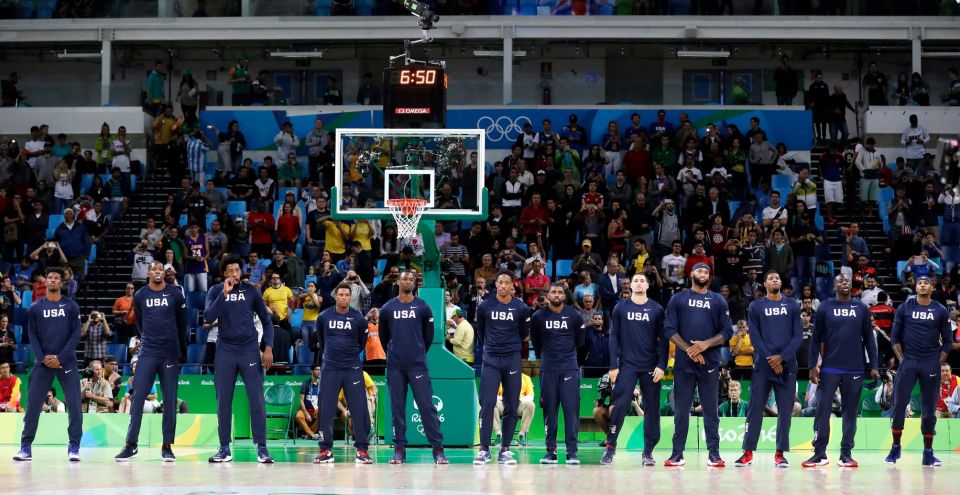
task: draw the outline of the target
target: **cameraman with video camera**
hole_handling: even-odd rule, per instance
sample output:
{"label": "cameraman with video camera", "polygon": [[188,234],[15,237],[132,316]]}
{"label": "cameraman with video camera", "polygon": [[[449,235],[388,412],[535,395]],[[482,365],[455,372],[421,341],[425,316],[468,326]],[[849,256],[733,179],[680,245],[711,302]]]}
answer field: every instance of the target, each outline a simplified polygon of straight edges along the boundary
{"label": "cameraman with video camera", "polygon": [[103,377],[103,368],[102,363],[98,360],[91,360],[87,369],[80,370],[80,374],[83,378],[80,383],[81,389],[81,397],[83,401],[81,409],[83,413],[115,413],[112,387],[108,381]]}

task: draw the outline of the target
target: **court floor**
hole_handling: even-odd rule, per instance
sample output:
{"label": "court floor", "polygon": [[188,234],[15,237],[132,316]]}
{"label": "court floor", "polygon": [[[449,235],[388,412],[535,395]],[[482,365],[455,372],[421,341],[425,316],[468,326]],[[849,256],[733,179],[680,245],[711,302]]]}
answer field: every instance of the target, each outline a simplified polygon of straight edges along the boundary
{"label": "court floor", "polygon": [[[546,494],[573,493],[591,495],[651,493],[690,494],[813,494],[834,493],[875,495],[902,492],[944,495],[956,493],[960,474],[960,452],[939,452],[943,467],[921,468],[919,454],[907,453],[895,467],[883,464],[883,452],[857,452],[861,468],[840,468],[835,465],[805,470],[798,465],[810,452],[789,453],[790,469],[774,469],[771,453],[759,453],[753,467],[735,468],[732,463],[739,453],[724,452],[729,468],[707,468],[705,454],[687,453],[687,465],[681,468],[641,467],[639,451],[619,451],[614,466],[599,466],[600,447],[581,448],[581,466],[560,465],[544,466],[537,464],[544,448],[516,448],[518,466],[471,466],[473,449],[447,449],[452,465],[433,466],[429,449],[409,449],[407,466],[391,466],[386,463],[393,451],[388,447],[373,447],[371,451],[378,464],[358,467],[352,463],[353,448],[337,446],[335,465],[311,465],[316,448],[299,442],[296,446],[271,445],[271,452],[278,462],[273,465],[256,464],[254,449],[248,444],[234,448],[234,463],[210,466],[205,459],[215,451],[209,448],[177,448],[178,462],[171,464],[160,463],[159,449],[142,449],[139,457],[126,464],[113,461],[114,448],[84,448],[81,463],[68,463],[65,447],[34,447],[34,461],[14,464],[10,459],[16,450],[13,446],[0,446],[0,475],[4,493],[103,495],[105,489],[115,493],[178,495],[185,494],[438,494]],[[667,453],[658,453],[657,460],[661,463]]]}

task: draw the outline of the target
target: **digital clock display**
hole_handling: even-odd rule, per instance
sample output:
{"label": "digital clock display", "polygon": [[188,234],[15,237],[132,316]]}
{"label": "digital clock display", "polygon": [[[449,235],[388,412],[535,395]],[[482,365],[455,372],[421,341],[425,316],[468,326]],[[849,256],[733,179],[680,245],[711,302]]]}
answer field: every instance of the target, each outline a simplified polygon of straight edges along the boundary
{"label": "digital clock display", "polygon": [[390,83],[394,85],[406,85],[425,86],[437,84],[437,78],[438,74],[436,69],[402,69],[392,72]]}

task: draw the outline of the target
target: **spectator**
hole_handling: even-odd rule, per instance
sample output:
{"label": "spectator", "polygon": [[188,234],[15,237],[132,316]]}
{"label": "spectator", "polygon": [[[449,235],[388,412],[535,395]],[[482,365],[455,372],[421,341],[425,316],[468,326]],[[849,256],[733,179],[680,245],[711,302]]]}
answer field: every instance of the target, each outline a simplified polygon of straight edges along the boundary
{"label": "spectator", "polygon": [[790,245],[786,243],[786,237],[782,229],[777,229],[772,233],[773,243],[766,249],[766,270],[772,270],[778,272],[782,280],[787,280],[795,261],[793,251]]}
{"label": "spectator", "polygon": [[88,361],[96,361],[102,371],[102,364],[100,360],[104,359],[107,355],[107,349],[106,345],[108,341],[113,335],[110,325],[99,311],[93,310],[89,315],[87,321],[81,326],[81,337],[84,338],[85,345],[84,358]]}
{"label": "spectator", "polygon": [[0,106],[9,107],[14,107],[19,106],[25,97],[22,91],[18,90],[17,85],[21,76],[16,72],[11,72],[7,79],[2,81],[2,102]]}
{"label": "spectator", "polygon": [[735,380],[730,380],[728,388],[729,399],[719,405],[719,417],[746,417],[747,405],[741,401],[742,388],[739,382]]}
{"label": "spectator", "polygon": [[914,72],[911,76],[910,85],[910,97],[915,104],[919,106],[929,106],[930,102],[930,87],[918,72]]}
{"label": "spectator", "polygon": [[592,316],[589,320],[585,320],[589,326],[587,334],[586,355],[584,362],[584,367],[591,367],[606,368],[609,364],[609,343],[610,335],[608,330],[605,326],[604,318],[602,312],[594,312]]}
{"label": "spectator", "polygon": [[943,97],[943,101],[949,106],[960,106],[960,76],[957,69],[952,67],[947,70],[948,88],[948,93]]}
{"label": "spectator", "polygon": [[906,164],[912,172],[915,172],[922,162],[925,151],[925,145],[930,139],[930,137],[925,129],[918,124],[918,118],[916,114],[910,114],[909,119],[910,125],[902,132],[900,143],[906,147],[905,152]]}
{"label": "spectator", "polygon": [[343,105],[343,99],[342,94],[336,83],[336,78],[329,77],[326,82],[326,88],[323,94],[323,105]]}
{"label": "spectator", "polygon": [[816,142],[821,143],[826,142],[827,121],[830,114],[830,95],[829,86],[823,80],[823,75],[822,71],[815,71],[814,76],[814,81],[809,87],[808,93],[811,102],[810,106],[813,111],[813,117]]}
{"label": "spectator", "polygon": [[[367,372],[363,371],[363,378],[366,394],[367,404],[367,410],[370,416],[370,425],[375,425],[375,416],[377,408],[377,402],[378,390],[376,384]],[[347,430],[352,431],[352,417],[351,413],[348,409],[343,388],[341,388],[337,406],[340,413],[347,424]]]}
{"label": "spectator", "polygon": [[[124,392],[120,400],[118,412],[121,414],[130,414],[132,405],[131,400],[133,393],[134,376],[136,375],[137,363],[131,363],[131,375],[124,385]],[[142,407],[143,413],[151,414],[159,412],[160,406],[155,383],[151,383],[151,388]]]}
{"label": "spectator", "polygon": [[532,306],[538,298],[545,296],[550,284],[550,278],[543,273],[543,264],[538,258],[532,262],[532,272],[527,275],[523,282],[524,286],[525,301]]}
{"label": "spectator", "polygon": [[47,392],[46,399],[42,406],[42,412],[47,413],[66,413],[66,408],[63,402],[57,399],[57,392],[52,386]]}
{"label": "spectator", "polygon": [[137,245],[132,249],[133,256],[131,277],[135,288],[146,284],[148,275],[149,267],[152,263],[154,259],[152,254],[149,250],[148,238],[142,238]]}
{"label": "spectator", "polygon": [[877,285],[877,278],[870,276],[864,277],[864,288],[860,294],[860,300],[870,308],[878,303],[878,296],[881,290]]}
{"label": "spectator", "polygon": [[861,175],[860,184],[860,200],[868,218],[873,217],[873,206],[876,202],[878,198],[879,178],[879,172],[883,163],[885,163],[885,157],[875,149],[876,140],[872,137],[868,137],[865,142],[865,147],[856,155],[855,164]]}
{"label": "spectator", "polygon": [[448,333],[446,339],[451,344],[453,354],[458,358],[469,364],[473,364],[474,360],[474,329],[465,316],[462,309],[458,307],[453,310],[452,318],[455,325],[453,333]]}
{"label": "spectator", "polygon": [[21,403],[21,379],[11,373],[11,363],[7,362],[0,362],[0,412],[22,412]]}
{"label": "spectator", "polygon": [[[527,373],[521,373],[521,378],[520,401],[518,407],[517,414],[519,417],[519,430],[518,445],[522,446],[526,446],[528,442],[527,438],[536,410],[534,399],[534,391],[533,382]],[[504,407],[502,398],[503,388],[501,384],[498,394],[497,404],[494,411],[493,418],[493,430],[497,432],[497,437],[494,444],[506,444],[502,438],[501,422],[501,418],[504,412]],[[512,439],[507,439],[507,442],[512,442]]]}
{"label": "spectator", "polygon": [[91,378],[83,378],[80,383],[81,388],[82,412],[110,413],[114,413],[114,398],[111,384],[103,377],[103,368],[102,363],[98,360],[93,360],[87,363],[93,374]]}
{"label": "spectator", "polygon": [[887,94],[889,93],[889,85],[887,77],[881,72],[879,72],[877,62],[871,61],[868,66],[868,73],[863,76],[862,84],[868,105],[871,106],[875,105],[882,106],[888,104]]}
{"label": "spectator", "polygon": [[86,228],[80,223],[75,221],[76,217],[75,212],[71,209],[67,209],[63,211],[64,218],[64,222],[56,228],[54,237],[58,244],[60,250],[67,259],[67,264],[71,267],[75,274],[82,273],[86,259],[86,255],[89,251],[90,241]]}
{"label": "spectator", "polygon": [[356,99],[357,104],[364,105],[375,105],[380,103],[380,90],[372,82],[373,77],[371,73],[365,73],[362,82],[359,87]]}
{"label": "spectator", "polygon": [[115,318],[115,325],[116,333],[121,343],[126,343],[139,332],[136,326],[136,315],[133,306],[133,298],[135,290],[135,286],[132,282],[126,284],[124,294],[115,300],[112,310],[112,314]]}
{"label": "spectator", "polygon": [[114,398],[118,396],[120,386],[121,376],[118,372],[118,365],[117,358],[109,354],[103,361],[103,369],[104,371],[103,376],[111,386]]}
{"label": "spectator", "polygon": [[252,87],[249,70],[250,61],[249,57],[245,55],[241,55],[238,63],[229,69],[227,83],[232,86],[232,99],[231,104],[234,106],[240,106],[249,105],[252,91]]}
{"label": "spectator", "polygon": [[[856,110],[845,95],[843,85],[837,82],[833,87],[833,91],[828,102],[829,106],[830,116],[828,120],[831,142],[843,146],[845,145],[849,134],[845,111],[848,109],[856,113]],[[837,139],[838,133],[840,140]]]}
{"label": "spectator", "polygon": [[950,410],[947,402],[955,394],[958,384],[958,380],[957,376],[953,375],[950,365],[944,362],[940,367],[941,382],[940,395],[936,408],[936,418],[956,418],[956,412]]}
{"label": "spectator", "polygon": [[731,376],[738,379],[749,378],[754,364],[754,359],[753,357],[754,349],[751,343],[748,325],[746,321],[741,319],[736,323],[736,331],[729,341],[729,348],[734,360],[734,368],[731,372]]}
{"label": "spectator", "polygon": [[318,422],[319,410],[318,398],[320,389],[319,385],[321,374],[321,368],[319,364],[316,364],[311,367],[311,377],[302,383],[300,389],[300,404],[295,416],[295,421],[307,438],[315,440],[319,438]]}
{"label": "spectator", "polygon": [[10,325],[10,316],[7,314],[0,314],[0,364],[6,363],[10,364],[12,370],[15,371],[16,363],[14,359],[14,352],[17,347],[17,343],[13,329]]}
{"label": "spectator", "polygon": [[147,103],[149,106],[151,116],[155,117],[160,113],[161,109],[166,101],[165,90],[164,90],[166,75],[163,71],[163,64],[160,60],[156,60],[153,65],[153,70],[148,74],[146,84]]}
{"label": "spectator", "polygon": [[275,328],[273,348],[280,361],[289,355],[291,343],[290,304],[294,296],[292,291],[283,284],[280,273],[273,273],[269,281],[270,285],[263,292],[263,298],[266,305],[273,315]]}
{"label": "spectator", "polygon": [[366,343],[364,355],[364,363],[367,367],[371,365],[383,368],[386,364],[386,357],[380,337],[379,328],[380,310],[376,308],[371,308],[366,315],[368,326]]}

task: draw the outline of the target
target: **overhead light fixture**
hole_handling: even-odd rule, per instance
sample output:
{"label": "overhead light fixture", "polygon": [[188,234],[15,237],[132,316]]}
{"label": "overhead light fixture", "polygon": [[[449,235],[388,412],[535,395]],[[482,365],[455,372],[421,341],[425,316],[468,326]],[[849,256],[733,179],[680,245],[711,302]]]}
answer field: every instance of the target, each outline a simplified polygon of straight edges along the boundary
{"label": "overhead light fixture", "polygon": [[98,59],[102,57],[102,53],[100,51],[96,52],[80,52],[70,53],[65,50],[61,52],[56,52],[56,57],[61,60],[68,59]]}
{"label": "overhead light fixture", "polygon": [[318,50],[312,51],[285,51],[275,50],[273,51],[267,51],[268,55],[272,58],[291,58],[295,59],[318,58],[323,58],[323,51]]}
{"label": "overhead light fixture", "polygon": [[728,50],[711,51],[697,50],[678,50],[675,55],[679,58],[702,58],[706,59],[727,58],[731,57],[731,52]]}
{"label": "overhead light fixture", "polygon": [[[473,55],[479,57],[502,57],[505,53],[501,50],[478,50],[473,50]],[[523,57],[527,55],[527,51],[523,50],[514,50],[512,53],[514,57]]]}
{"label": "overhead light fixture", "polygon": [[960,58],[960,51],[955,52],[922,52],[922,57],[931,58]]}

